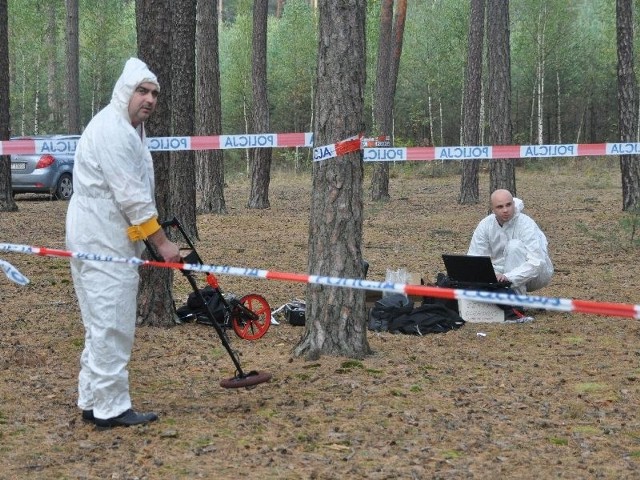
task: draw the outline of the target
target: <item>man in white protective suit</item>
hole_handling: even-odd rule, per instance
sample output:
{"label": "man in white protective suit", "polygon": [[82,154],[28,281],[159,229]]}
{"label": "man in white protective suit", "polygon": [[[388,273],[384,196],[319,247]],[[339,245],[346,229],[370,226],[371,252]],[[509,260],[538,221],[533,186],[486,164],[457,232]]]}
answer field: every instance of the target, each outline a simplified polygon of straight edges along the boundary
{"label": "man in white protective suit", "polygon": [[490,256],[499,281],[507,281],[511,283],[511,287],[517,294],[525,294],[548,285],[554,272],[553,265],[548,253],[548,243],[546,237],[534,220],[522,212],[524,205],[520,199],[514,198],[508,190],[500,189],[493,192],[490,197],[492,213],[480,221],[473,234],[468,251],[468,255]]}
{"label": "man in white protective suit", "polygon": [[[74,193],[69,204],[66,221],[66,242],[68,250],[129,258],[141,256],[144,245],[129,238],[147,238],[166,262],[180,262],[179,247],[168,240],[158,222],[154,196],[154,178],[152,158],[146,145],[144,123],[155,110],[159,88],[157,78],[140,59],[131,58],[126,63],[123,71],[114,88],[110,103],[91,120],[78,142],[73,173]],[[156,413],[139,413],[132,409],[127,369],[134,341],[139,277],[137,265],[75,259],[71,259],[71,271],[85,329],[85,343],[80,362],[78,406],[82,409],[82,418],[100,428],[144,424],[158,419]]]}

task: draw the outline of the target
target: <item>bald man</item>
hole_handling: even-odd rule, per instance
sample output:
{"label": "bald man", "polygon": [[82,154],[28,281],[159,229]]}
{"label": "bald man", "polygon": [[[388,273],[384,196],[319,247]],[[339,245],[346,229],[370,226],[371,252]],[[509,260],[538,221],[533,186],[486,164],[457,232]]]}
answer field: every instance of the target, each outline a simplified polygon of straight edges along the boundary
{"label": "bald man", "polygon": [[487,256],[491,257],[498,281],[511,281],[511,288],[519,294],[525,294],[543,287],[549,284],[554,270],[547,248],[548,243],[544,234],[533,219],[521,212],[524,207],[522,200],[513,197],[509,190],[499,189],[492,193],[490,199],[492,213],[480,221],[473,234],[468,251],[468,255]]}

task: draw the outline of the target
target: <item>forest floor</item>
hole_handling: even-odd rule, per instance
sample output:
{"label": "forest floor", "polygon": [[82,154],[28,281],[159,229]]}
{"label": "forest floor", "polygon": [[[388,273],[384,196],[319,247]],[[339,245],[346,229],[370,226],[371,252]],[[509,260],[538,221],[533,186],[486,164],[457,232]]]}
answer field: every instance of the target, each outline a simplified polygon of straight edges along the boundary
{"label": "forest floor", "polygon": [[[531,478],[640,478],[640,326],[637,321],[616,317],[546,311],[536,312],[534,322],[520,324],[468,323],[457,331],[420,337],[369,332],[368,342],[375,353],[359,362],[326,356],[312,362],[291,355],[304,330],[281,321],[257,341],[245,341],[229,332],[230,342],[240,352],[243,369],[272,372],[272,380],[251,389],[222,389],[218,382],[234,375],[233,366],[211,326],[189,323],[171,328],[138,327],[130,369],[131,391],[135,409],[158,412],[160,420],[147,426],[98,431],[82,420],[75,404],[78,363],[84,334],[66,260],[7,253],[1,255],[32,281],[23,288],[0,277],[0,479],[125,479],[258,478],[262,479]],[[631,215],[621,212],[620,172],[615,159],[569,159],[549,159],[517,168],[517,188],[526,210],[546,232],[556,269],[552,284],[537,293],[544,296],[640,304],[640,248]],[[458,206],[459,176],[438,163],[394,166],[388,203],[365,202],[363,254],[370,264],[368,280],[384,280],[387,269],[405,268],[431,281],[442,268],[441,253],[465,253],[474,226],[487,213],[487,204]],[[306,273],[310,177],[275,173],[270,188],[270,210],[247,210],[247,180],[230,179],[225,195],[230,214],[198,216],[198,251],[208,264]],[[64,248],[64,221],[67,203],[27,195],[15,197],[20,211],[0,214],[0,242]],[[257,292],[275,308],[305,295],[305,284],[220,276],[222,290],[240,295]],[[176,274],[174,292],[178,304],[185,300],[190,288],[182,276]],[[481,197],[487,199],[488,174],[482,170]]]}

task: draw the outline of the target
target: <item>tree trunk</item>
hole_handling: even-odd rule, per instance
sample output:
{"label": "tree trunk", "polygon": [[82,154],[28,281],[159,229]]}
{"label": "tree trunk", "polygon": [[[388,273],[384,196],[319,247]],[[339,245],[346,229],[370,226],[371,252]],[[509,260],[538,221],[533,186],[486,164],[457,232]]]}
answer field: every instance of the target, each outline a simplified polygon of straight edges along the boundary
{"label": "tree trunk", "polygon": [[[380,28],[378,46],[376,78],[375,89],[373,101],[373,117],[374,123],[373,130],[374,136],[391,135],[391,126],[393,101],[390,95],[390,73],[392,42],[393,14],[394,0],[381,0]],[[389,164],[385,162],[376,162],[373,166],[371,185],[371,199],[375,201],[389,199]]]}
{"label": "tree trunk", "polygon": [[[495,145],[512,145],[511,104],[510,50],[509,31],[509,0],[488,0],[487,20],[489,99],[490,144]],[[515,197],[516,193],[515,165],[513,159],[496,159],[490,161],[490,192],[500,189],[508,189]]]}
{"label": "tree trunk", "polygon": [[[171,93],[172,97],[171,120],[172,129],[171,136],[188,136],[193,135],[195,124],[194,116],[195,108],[195,46],[196,24],[196,0],[173,0],[171,19],[172,26],[171,55]],[[170,155],[170,169],[171,207],[170,216],[178,218],[189,236],[193,239],[197,239],[196,212],[195,165],[195,155],[193,151],[173,151]]]}
{"label": "tree trunk", "polygon": [[48,118],[47,122],[49,130],[59,125],[61,116],[61,102],[59,96],[59,90],[57,82],[59,73],[58,64],[56,57],[57,45],[57,31],[56,27],[57,23],[57,7],[55,2],[51,2],[46,6],[47,16],[46,30],[45,32],[47,52],[47,94]]}
{"label": "tree trunk", "polygon": [[538,30],[536,38],[537,46],[537,71],[536,75],[537,95],[537,143],[540,145],[544,144],[544,130],[543,126],[544,110],[545,68],[546,70],[545,57],[545,35],[547,15],[546,12],[546,6],[541,6],[542,11],[539,13]]}
{"label": "tree trunk", "polygon": [[[633,0],[616,0],[616,7],[617,45],[618,65],[617,69],[618,83],[618,98],[619,132],[621,142],[634,142],[637,119],[635,115],[636,111],[637,95],[633,56]],[[639,211],[640,207],[640,155],[620,155],[620,164],[622,179],[622,206],[624,211]]]}
{"label": "tree trunk", "polygon": [[[138,55],[157,76],[161,89],[155,114],[144,124],[149,136],[171,136],[172,87],[171,82],[171,0],[136,0],[136,9],[138,48]],[[174,317],[172,292],[173,270],[158,268],[142,268],[140,272],[140,284],[138,296],[138,323],[146,325],[161,326],[171,325]],[[170,160],[168,152],[153,152],[156,193],[156,204],[161,221],[169,217],[171,201],[170,176]]]}
{"label": "tree trunk", "polygon": [[[13,199],[11,184],[10,155],[0,156],[0,211],[17,211],[18,207]],[[0,0],[0,71],[9,72],[9,67],[8,20],[8,9],[7,0]],[[10,136],[10,118],[9,81],[2,81],[0,84],[0,140],[9,140]]]}
{"label": "tree trunk", "polygon": [[[255,0],[253,6],[252,74],[253,100],[253,133],[269,133],[269,110],[267,92],[267,24],[268,0]],[[248,203],[248,208],[263,209],[270,207],[269,197],[270,171],[272,156],[272,148],[256,148],[251,150],[250,181],[250,191]]]}
{"label": "tree trunk", "polygon": [[396,9],[395,25],[392,34],[393,42],[392,49],[392,53],[390,65],[390,82],[389,86],[391,94],[392,107],[393,107],[395,96],[400,62],[402,51],[407,10],[407,0],[397,0]]}
{"label": "tree trunk", "polygon": [[[222,131],[222,120],[218,33],[218,12],[216,0],[197,0],[197,26],[196,30],[197,80],[196,123],[195,129],[196,135],[220,135]],[[197,213],[207,213],[226,214],[227,210],[224,195],[224,162],[222,150],[217,150],[196,151],[196,207]]]}
{"label": "tree trunk", "polygon": [[[484,34],[485,0],[471,0],[471,6],[468,36],[468,49],[463,102],[463,145],[475,146],[480,144],[480,122],[482,86],[483,42]],[[480,160],[463,160],[462,169],[460,195],[458,200],[459,204],[475,204],[479,202],[479,168]]]}
{"label": "tree trunk", "polygon": [[[407,0],[399,0],[397,4],[395,27],[392,28],[393,22],[393,0],[384,0],[381,5],[380,32],[378,52],[378,58],[374,104],[374,132],[378,135],[384,135],[393,138],[393,109],[400,59],[402,51],[407,5]],[[389,198],[389,162],[378,162],[374,164],[371,185],[371,200],[385,200]]]}
{"label": "tree trunk", "polygon": [[562,142],[562,121],[561,98],[561,89],[560,76],[559,72],[556,72],[556,132],[557,136],[556,143],[561,144]]}
{"label": "tree trunk", "polygon": [[[365,0],[345,0],[339,3],[332,0],[322,0],[318,6],[319,29],[319,44],[317,64],[317,93],[315,102],[314,145],[326,145],[364,130],[365,40]],[[363,165],[360,153],[354,152],[336,158],[314,163],[309,233],[309,273],[336,277],[359,278],[363,277],[362,244],[363,204],[362,199]],[[325,354],[361,358],[371,353],[367,338],[367,325],[364,290],[310,285],[307,291],[307,320],[304,334],[294,351],[296,355],[304,355],[310,360]]]}
{"label": "tree trunk", "polygon": [[68,123],[67,132],[71,134],[77,134],[81,133],[80,112],[79,66],[79,25],[78,0],[66,0],[66,7],[67,19],[66,26],[67,48],[67,63],[66,67],[67,91]]}

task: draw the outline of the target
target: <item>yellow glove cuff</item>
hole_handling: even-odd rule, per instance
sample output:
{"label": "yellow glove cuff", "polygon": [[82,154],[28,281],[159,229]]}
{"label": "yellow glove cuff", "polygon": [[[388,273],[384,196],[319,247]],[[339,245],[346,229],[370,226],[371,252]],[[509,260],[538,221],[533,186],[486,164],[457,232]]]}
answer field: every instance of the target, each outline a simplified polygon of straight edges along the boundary
{"label": "yellow glove cuff", "polygon": [[147,221],[140,225],[133,225],[127,228],[127,232],[129,239],[132,241],[146,240],[150,236],[157,232],[161,227],[156,217],[152,217],[151,219]]}

